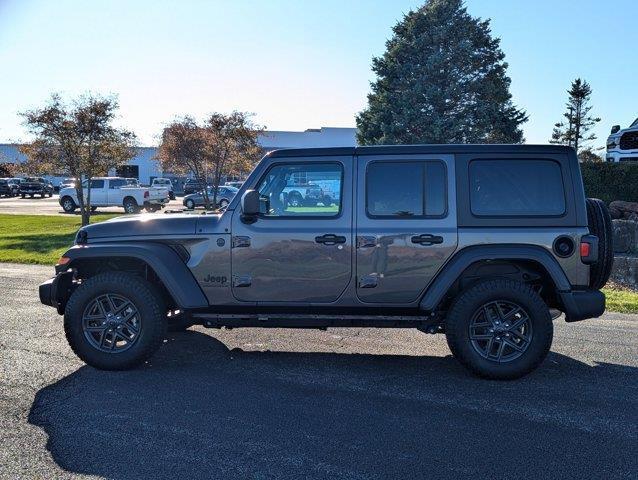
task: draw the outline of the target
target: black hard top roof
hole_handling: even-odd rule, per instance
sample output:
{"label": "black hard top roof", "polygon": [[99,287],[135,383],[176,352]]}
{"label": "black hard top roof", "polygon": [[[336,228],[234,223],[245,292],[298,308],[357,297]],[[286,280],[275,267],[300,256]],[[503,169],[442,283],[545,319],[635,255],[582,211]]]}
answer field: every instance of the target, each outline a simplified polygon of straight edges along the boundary
{"label": "black hard top roof", "polygon": [[433,145],[387,145],[352,147],[308,148],[302,148],[280,149],[269,152],[266,156],[273,157],[316,156],[336,156],[397,154],[460,154],[469,153],[473,154],[492,153],[566,153],[574,152],[571,147],[559,145],[501,144],[435,144]]}

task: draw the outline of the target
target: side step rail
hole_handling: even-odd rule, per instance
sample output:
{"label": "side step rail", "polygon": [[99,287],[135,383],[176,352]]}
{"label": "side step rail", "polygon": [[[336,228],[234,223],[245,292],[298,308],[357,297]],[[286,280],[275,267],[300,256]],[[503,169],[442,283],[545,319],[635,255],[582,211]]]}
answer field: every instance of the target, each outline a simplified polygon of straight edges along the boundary
{"label": "side step rail", "polygon": [[393,316],[344,315],[290,314],[273,313],[253,314],[226,314],[194,313],[193,318],[197,323],[209,328],[261,327],[284,328],[317,328],[324,329],[330,327],[366,327],[389,328],[417,328],[424,331],[440,323],[439,319],[430,315],[426,316]]}

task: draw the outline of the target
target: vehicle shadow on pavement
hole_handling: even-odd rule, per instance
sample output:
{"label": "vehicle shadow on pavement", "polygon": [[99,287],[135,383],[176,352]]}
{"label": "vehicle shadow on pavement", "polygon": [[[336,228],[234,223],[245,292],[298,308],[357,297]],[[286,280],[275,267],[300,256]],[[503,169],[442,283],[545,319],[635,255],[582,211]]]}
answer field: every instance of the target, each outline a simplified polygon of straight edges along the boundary
{"label": "vehicle shadow on pavement", "polygon": [[128,372],[102,372],[86,366],[37,393],[28,420],[48,433],[47,447],[57,464],[68,472],[115,478],[520,478],[592,477],[620,478],[636,469],[636,460],[626,442],[635,444],[637,437],[636,368],[610,364],[589,365],[552,352],[539,370],[516,382],[483,381],[468,374],[452,357],[279,352],[230,350],[214,337],[195,331],[174,334],[147,366]]}

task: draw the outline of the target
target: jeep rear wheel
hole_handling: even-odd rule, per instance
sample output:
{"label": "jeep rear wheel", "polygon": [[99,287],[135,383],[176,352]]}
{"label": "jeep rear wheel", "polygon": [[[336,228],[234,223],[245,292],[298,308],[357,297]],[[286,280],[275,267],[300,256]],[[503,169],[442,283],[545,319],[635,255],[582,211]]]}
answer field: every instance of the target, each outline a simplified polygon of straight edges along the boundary
{"label": "jeep rear wheel", "polygon": [[88,364],[96,368],[106,370],[122,370],[134,367],[148,359],[161,345],[166,333],[167,325],[165,308],[161,297],[153,285],[141,278],[125,272],[106,272],[90,278],[82,283],[71,296],[65,310],[64,325],[66,336],[69,344],[78,357]]}
{"label": "jeep rear wheel", "polygon": [[448,344],[455,357],[465,366],[479,376],[494,379],[513,379],[522,377],[533,370],[544,360],[551,346],[553,334],[553,327],[549,309],[541,297],[528,285],[511,280],[497,279],[479,283],[461,293],[454,302],[447,315],[445,327]]}

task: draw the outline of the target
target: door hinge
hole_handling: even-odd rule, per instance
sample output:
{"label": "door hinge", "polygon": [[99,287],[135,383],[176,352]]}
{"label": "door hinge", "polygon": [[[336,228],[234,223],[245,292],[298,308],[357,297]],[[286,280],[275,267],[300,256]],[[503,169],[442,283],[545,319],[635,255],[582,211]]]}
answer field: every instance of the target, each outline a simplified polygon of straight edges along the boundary
{"label": "door hinge", "polygon": [[373,274],[367,275],[360,277],[359,282],[359,288],[373,288],[377,287],[378,283],[378,274]]}
{"label": "door hinge", "polygon": [[247,275],[243,276],[233,276],[233,287],[247,287],[251,286],[252,280],[251,276]]}
{"label": "door hinge", "polygon": [[362,248],[373,247],[377,246],[377,237],[373,236],[357,236],[356,243],[357,241],[357,248]]}
{"label": "door hinge", "polygon": [[246,236],[233,236],[232,239],[232,248],[248,247],[251,245],[251,241],[250,237]]}

